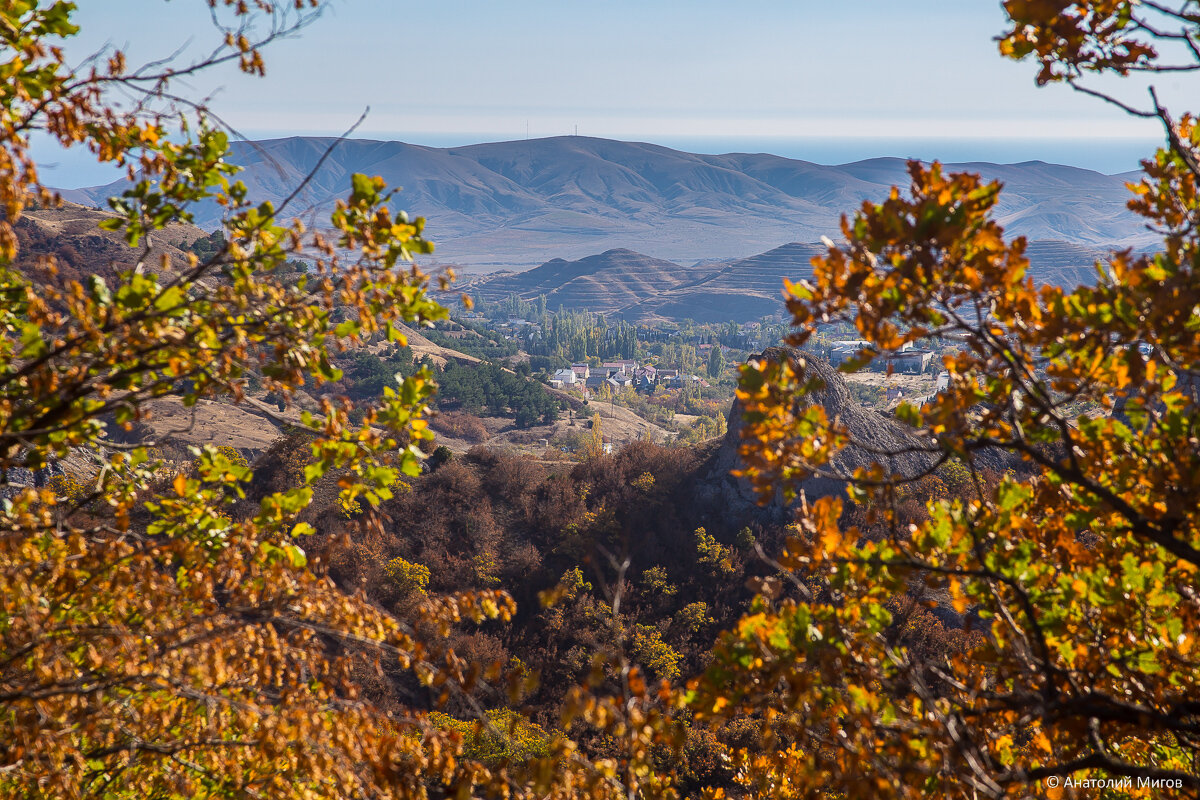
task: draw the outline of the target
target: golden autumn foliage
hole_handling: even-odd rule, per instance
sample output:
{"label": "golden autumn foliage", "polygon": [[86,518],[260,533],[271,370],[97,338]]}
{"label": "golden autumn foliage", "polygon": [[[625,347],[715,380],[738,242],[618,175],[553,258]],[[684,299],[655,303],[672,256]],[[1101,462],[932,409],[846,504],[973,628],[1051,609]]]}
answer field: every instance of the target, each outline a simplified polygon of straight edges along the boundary
{"label": "golden autumn foliage", "polygon": [[[1076,796],[1065,780],[1117,779],[1102,796],[1194,797],[1200,790],[1200,662],[1195,651],[1200,624],[1200,284],[1199,131],[1188,115],[1175,120],[1155,102],[1147,115],[1160,117],[1169,143],[1146,163],[1128,206],[1164,235],[1162,250],[1152,256],[1120,251],[1096,267],[1096,284],[1072,289],[1034,285],[1023,239],[1009,239],[993,217],[1001,185],[911,162],[911,184],[843,219],[844,241],[814,260],[813,280],[788,286],[792,347],[804,345],[825,323],[848,322],[882,354],[947,333],[965,343],[945,364],[950,386],[920,406],[902,405],[896,415],[913,429],[904,453],[926,465],[916,473],[893,474],[886,452],[870,451],[877,465],[845,471],[837,454],[865,444],[806,396],[813,388],[803,353],[793,351],[746,365],[738,394],[747,411],[742,448],[746,475],[766,498],[783,486],[798,503],[797,528],[779,562],[795,583],[789,599],[766,593],[717,649],[715,666],[696,686],[695,709],[710,720],[762,713],[767,720],[759,746],[735,752],[741,780],[752,795],[778,797],[929,797]],[[1000,40],[1003,54],[1040,62],[1039,82],[1064,81],[1097,95],[1083,80],[1089,73],[1200,69],[1196,4],[1007,0],[1012,27]],[[846,501],[805,498],[802,481],[815,474],[843,479],[881,537],[842,527]],[[927,520],[901,525],[896,503],[933,472],[962,487],[930,502]],[[962,632],[929,655],[919,643],[948,631],[922,607],[956,614]],[[1014,467],[997,480],[980,466],[987,459]],[[1087,400],[1100,414],[1071,414],[1074,400]],[[1157,46],[1182,54],[1183,65],[1161,60]]]}
{"label": "golden autumn foliage", "polygon": [[[432,251],[419,220],[394,209],[382,179],[357,174],[320,232],[285,218],[288,203],[254,205],[227,159],[228,135],[173,89],[181,77],[226,61],[255,76],[264,70],[261,46],[308,23],[323,5],[316,0],[212,3],[217,48],[201,63],[162,62],[131,70],[120,51],[106,51],[87,71],[68,70],[60,44],[76,33],[73,2],[14,1],[0,11],[0,428],[0,796],[38,798],[104,797],[375,798],[484,794],[520,797],[620,796],[646,778],[643,755],[659,729],[623,722],[654,698],[620,701],[581,696],[570,708],[576,717],[628,745],[629,759],[592,765],[564,741],[546,742],[528,722],[490,731],[487,749],[427,711],[444,697],[467,697],[483,677],[445,645],[449,628],[512,616],[513,601],[500,591],[426,597],[421,565],[393,562],[395,577],[414,597],[403,619],[338,589],[303,549],[310,526],[296,521],[324,477],[337,480],[341,505],[374,525],[377,505],[410,488],[399,476],[419,472],[433,386],[427,371],[399,380],[356,425],[336,402],[302,417],[310,445],[284,465],[290,488],[269,493],[252,509],[236,507],[252,474],[244,458],[228,448],[197,448],[189,470],[163,470],[156,441],[126,442],[110,429],[139,423],[148,400],[176,393],[189,406],[208,396],[240,403],[251,374],[285,400],[304,383],[338,380],[330,355],[378,334],[403,344],[401,324],[419,325],[445,316],[412,257]],[[55,202],[40,184],[27,145],[34,130],[128,168],[130,183],[102,224],[136,249],[167,224],[189,220],[192,204],[211,200],[224,209],[224,245],[203,259],[139,265],[113,278],[50,282],[11,266],[18,245],[12,229],[27,204]],[[362,680],[385,668],[408,679],[418,698],[404,714],[385,712],[364,697]],[[41,486],[45,469],[81,453],[99,467],[89,482],[63,478]],[[546,756],[549,765],[492,763],[496,752]],[[315,264],[299,279],[285,265],[299,255]],[[511,723],[508,712],[480,724]]]}
{"label": "golden autumn foliage", "polygon": [[601,416],[598,412],[592,415],[589,432],[584,436],[581,449],[582,456],[585,460],[597,458],[603,455],[603,437]]}
{"label": "golden autumn foliage", "polygon": [[[368,533],[383,524],[377,508],[412,488],[399,477],[419,471],[432,376],[422,371],[397,383],[357,424],[333,401],[303,418],[306,438],[278,464],[288,480],[246,511],[251,468],[234,450],[201,447],[187,471],[163,470],[156,442],[126,443],[109,429],[140,422],[147,401],[169,394],[240,402],[251,374],[284,400],[307,381],[338,381],[330,354],[379,334],[403,343],[401,328],[444,317],[413,257],[431,251],[420,221],[394,209],[381,179],[357,174],[322,232],[285,220],[286,206],[253,205],[226,159],[228,135],[170,89],[181,75],[226,60],[261,75],[263,44],[308,21],[319,0],[213,3],[219,46],[207,63],[129,68],[120,53],[107,53],[89,73],[70,73],[57,46],[74,32],[72,3],[16,0],[0,8],[0,203],[0,797],[521,798],[670,798],[718,773],[707,795],[784,798],[1060,796],[1045,779],[1130,777],[1129,796],[1150,795],[1135,779],[1159,780],[1154,797],[1200,793],[1200,593],[1200,389],[1200,131],[1191,117],[1148,108],[1168,130],[1168,145],[1147,163],[1129,206],[1165,234],[1159,254],[1115,253],[1090,287],[1036,287],[1021,239],[1010,240],[992,216],[1002,187],[914,162],[909,185],[843,221],[844,241],[815,261],[813,280],[788,287],[796,348],[830,322],[850,322],[883,356],[906,343],[952,332],[964,345],[946,364],[950,387],[919,408],[901,405],[921,472],[895,476],[883,465],[842,473],[838,453],[862,443],[805,396],[816,388],[799,352],[748,364],[741,378],[744,474],[764,495],[798,499],[789,541],[747,612],[721,637],[704,674],[678,687],[684,658],[666,636],[708,630],[718,610],[699,600],[652,624],[619,615],[624,590],[649,609],[680,591],[661,566],[628,576],[616,557],[610,604],[597,603],[582,569],[570,568],[545,603],[575,603],[608,637],[582,660],[587,677],[560,701],[559,730],[534,723],[516,707],[531,677],[511,668],[507,708],[477,698],[504,699],[501,665],[470,664],[447,644],[463,625],[513,617],[514,601],[498,589],[443,597],[429,588],[441,571],[395,555],[380,560],[395,612],[339,589],[303,548],[311,527],[298,521],[319,481],[338,484],[338,520]],[[135,247],[206,199],[225,208],[224,246],[211,255],[52,287],[10,266],[17,244],[12,227],[29,202],[50,203],[27,151],[33,129],[130,168],[130,183],[104,224]],[[1195,4],[1008,0],[1004,55],[1037,59],[1042,82],[1062,81],[1089,92],[1087,74],[1198,66]],[[689,525],[706,580],[728,578],[759,543],[748,528],[733,547]],[[404,707],[382,710],[367,689],[385,671],[409,690]],[[846,480],[849,499],[804,497],[803,480],[817,474]],[[37,477],[80,452],[100,466],[90,479]],[[464,555],[478,587],[497,582],[494,552]],[[580,470],[609,467],[596,414]],[[663,476],[642,472],[621,485],[644,499],[665,490]],[[578,524],[603,533],[613,512],[597,505]],[[300,254],[316,263],[305,277],[282,268]],[[1164,42],[1186,62],[1162,64],[1157,47]],[[931,499],[918,515],[899,513],[918,496]],[[118,91],[140,98],[132,107],[113,102]],[[1102,413],[1072,415],[1084,402]]]}

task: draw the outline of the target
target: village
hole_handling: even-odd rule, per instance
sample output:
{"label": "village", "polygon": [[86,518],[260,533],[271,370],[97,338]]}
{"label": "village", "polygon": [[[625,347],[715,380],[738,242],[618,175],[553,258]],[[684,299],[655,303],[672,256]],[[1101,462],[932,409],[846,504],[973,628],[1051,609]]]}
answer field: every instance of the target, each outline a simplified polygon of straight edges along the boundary
{"label": "village", "polygon": [[[531,371],[553,388],[574,394],[584,400],[635,394],[647,397],[661,390],[691,390],[714,399],[732,397],[737,365],[784,340],[791,330],[783,312],[746,322],[698,323],[690,320],[635,324],[581,311],[547,311],[542,300],[526,301],[513,297],[501,302],[479,303],[474,309],[455,312],[454,319],[463,329],[446,334],[458,340],[475,332],[516,353],[528,354]],[[921,404],[948,386],[949,374],[942,369],[942,357],[956,351],[962,344],[949,335],[917,347],[909,343],[844,374],[861,405],[883,411],[893,410],[902,402]],[[870,343],[848,335],[856,332],[851,326],[840,324],[826,326],[802,348],[838,367],[848,368],[864,357]]]}
{"label": "village", "polygon": [[569,367],[557,370],[549,378],[548,383],[553,388],[579,391],[586,400],[598,394],[613,393],[630,388],[638,392],[651,393],[659,387],[675,389],[692,387],[709,388],[711,383],[696,375],[691,375],[676,369],[658,368],[652,365],[644,365],[632,360],[619,360],[601,363],[597,368],[585,361],[574,363]]}

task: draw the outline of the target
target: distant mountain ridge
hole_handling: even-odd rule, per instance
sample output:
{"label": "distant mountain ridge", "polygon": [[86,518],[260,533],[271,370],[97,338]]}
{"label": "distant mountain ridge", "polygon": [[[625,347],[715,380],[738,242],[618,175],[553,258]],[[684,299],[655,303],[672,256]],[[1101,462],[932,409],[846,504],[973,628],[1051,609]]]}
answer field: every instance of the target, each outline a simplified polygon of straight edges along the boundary
{"label": "distant mountain ridge", "polygon": [[[231,160],[245,168],[241,176],[254,200],[279,202],[292,193],[332,144],[334,149],[286,213],[301,215],[326,211],[346,192],[352,172],[381,175],[390,185],[402,187],[397,205],[428,219],[428,234],[438,244],[437,259],[474,268],[527,268],[557,257],[576,259],[611,249],[630,249],[681,262],[734,258],[775,248],[782,243],[839,238],[839,216],[852,212],[865,200],[881,200],[891,186],[909,183],[903,159],[882,158],[831,167],[767,154],[701,155],[649,144],[580,137],[564,137],[437,148],[394,142],[293,137],[234,144]],[[1156,240],[1127,207],[1126,176],[1108,176],[1084,169],[1034,162],[1004,165],[984,163],[950,164],[948,169],[974,171],[1006,183],[996,215],[1011,234],[1087,247],[1150,247]],[[66,199],[92,205],[121,190],[121,183],[64,192]],[[214,227],[221,210],[212,204],[196,214],[199,226]]]}
{"label": "distant mountain ridge", "polygon": [[[508,272],[478,278],[459,288],[478,299],[498,301],[514,295],[527,301],[544,295],[549,309],[584,310],[635,321],[694,319],[699,322],[749,321],[783,311],[782,292],[785,278],[796,281],[812,277],[811,258],[827,251],[823,244],[793,242],[750,257],[723,262],[703,262],[687,266],[624,249],[615,249],[574,261],[555,259],[533,269],[517,273]],[[1030,243],[1027,252],[1031,261],[1030,273],[1035,282],[1067,285],[1094,282],[1094,262],[1104,259],[1106,251],[1068,243],[1039,241]]]}

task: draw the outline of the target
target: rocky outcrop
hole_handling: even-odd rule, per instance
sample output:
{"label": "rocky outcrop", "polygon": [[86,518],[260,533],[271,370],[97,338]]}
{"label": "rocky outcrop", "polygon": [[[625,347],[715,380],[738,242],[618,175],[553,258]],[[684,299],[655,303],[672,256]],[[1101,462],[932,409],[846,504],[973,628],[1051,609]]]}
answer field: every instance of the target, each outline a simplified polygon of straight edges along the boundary
{"label": "rocky outcrop", "polygon": [[39,489],[48,486],[53,477],[67,474],[60,462],[52,462],[43,468],[35,470],[19,467],[13,467],[5,471],[0,472],[0,499],[11,499],[15,497],[27,488],[35,488]]}
{"label": "rocky outcrop", "polygon": [[[908,427],[886,414],[863,407],[851,394],[842,375],[827,362],[804,353],[806,376],[819,380],[822,386],[807,396],[806,402],[823,406],[829,419],[838,421],[847,428],[854,443],[840,452],[831,465],[831,471],[844,475],[852,474],[855,469],[877,463],[883,464],[890,474],[911,477],[928,469],[936,461],[933,453],[917,452],[926,443]],[[713,456],[708,485],[713,493],[730,506],[749,508],[756,505],[756,498],[748,482],[729,474],[742,465],[738,452],[743,426],[741,405],[735,402],[729,414],[728,432]],[[801,487],[808,498],[845,494],[845,482],[831,477],[813,477],[803,483]],[[757,512],[767,521],[779,521],[785,519],[787,510],[780,496]],[[759,358],[780,358],[788,353],[783,348],[765,351]]]}

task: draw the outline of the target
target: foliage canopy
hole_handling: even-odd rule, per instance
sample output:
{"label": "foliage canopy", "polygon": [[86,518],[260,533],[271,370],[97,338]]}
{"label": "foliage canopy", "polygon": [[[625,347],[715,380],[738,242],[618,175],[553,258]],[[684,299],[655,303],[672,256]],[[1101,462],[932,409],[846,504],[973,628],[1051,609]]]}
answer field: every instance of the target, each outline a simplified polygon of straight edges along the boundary
{"label": "foliage canopy", "polygon": [[[1194,796],[1200,789],[1197,639],[1200,604],[1195,585],[1200,559],[1200,383],[1200,240],[1197,236],[1200,135],[1190,115],[1174,120],[1153,95],[1149,110],[1103,95],[1133,112],[1161,118],[1169,143],[1145,164],[1128,206],[1164,235],[1161,253],[1118,252],[1097,267],[1095,285],[1068,289],[1033,284],[1023,239],[1008,240],[993,217],[1001,185],[912,162],[910,187],[843,220],[844,242],[815,260],[813,280],[788,287],[794,346],[802,346],[824,322],[849,322],[882,353],[937,335],[955,335],[966,345],[945,363],[951,385],[921,406],[897,411],[914,433],[905,451],[925,458],[925,474],[952,462],[970,474],[964,497],[932,502],[922,524],[900,524],[897,497],[922,474],[893,474],[885,452],[874,452],[875,467],[839,471],[838,453],[865,444],[805,397],[812,389],[803,357],[785,354],[751,363],[743,371],[745,474],[763,494],[800,491],[798,531],[779,562],[796,581],[796,599],[769,600],[726,637],[702,690],[707,713],[721,717],[749,707],[776,715],[761,752],[742,754],[747,779],[758,793],[780,796],[993,796],[1062,793],[1067,780],[1129,777],[1128,796],[1150,791],[1139,779],[1157,781],[1155,794]],[[1039,61],[1039,82],[1066,82],[1092,95],[1088,74],[1200,70],[1195,40],[1200,24],[1194,3],[1008,1],[1011,26],[999,42],[1002,54]],[[951,608],[978,634],[967,647],[930,659],[897,639],[897,596]],[[857,528],[844,529],[842,500],[803,498],[802,481],[813,474],[837,475],[883,535],[861,545]],[[1004,479],[987,481],[979,464],[989,455],[1012,465]],[[1082,398],[1101,412],[1074,416],[1068,409]],[[1180,51],[1183,62],[1169,62],[1158,50]]]}
{"label": "foliage canopy", "polygon": [[[375,505],[390,496],[400,474],[419,470],[418,441],[429,437],[423,412],[434,387],[426,371],[403,377],[358,426],[348,424],[346,408],[329,403],[302,421],[313,437],[302,486],[268,495],[252,513],[232,515],[250,469],[216,447],[197,450],[194,465],[163,464],[150,442],[123,444],[116,430],[139,422],[149,400],[176,393],[187,406],[206,396],[239,401],[252,372],[283,397],[308,381],[337,380],[329,353],[379,332],[402,342],[398,322],[418,324],[444,316],[411,257],[431,251],[419,221],[393,210],[382,180],[358,174],[321,234],[283,217],[287,205],[251,204],[226,157],[228,138],[202,109],[173,94],[178,79],[215,64],[232,61],[249,74],[262,74],[261,46],[313,19],[318,3],[212,3],[218,47],[202,62],[129,68],[116,50],[99,55],[86,70],[69,71],[58,43],[75,34],[73,3],[20,0],[0,9],[3,83],[0,98],[0,478],[0,794],[27,797],[414,796],[434,782],[478,779],[443,729],[420,718],[402,725],[362,702],[354,674],[383,653],[422,683],[465,683],[464,665],[422,640],[417,628],[510,614],[512,602],[497,592],[440,600],[403,622],[343,593],[309,568],[301,542],[309,529],[294,522],[322,476],[337,475],[345,502]],[[141,263],[113,280],[54,281],[52,258],[33,270],[16,270],[14,227],[28,203],[52,204],[28,152],[29,136],[37,130],[129,169],[130,188],[109,202],[114,213],[101,224],[143,252]],[[144,264],[150,239],[203,200],[225,208],[223,231],[184,263]],[[78,457],[99,465],[89,486],[43,484],[45,474]],[[299,279],[290,261],[303,253],[316,269]],[[335,305],[350,312],[340,324],[330,317]]]}
{"label": "foliage canopy", "polygon": [[[993,217],[1001,186],[914,162],[909,187],[843,221],[844,242],[816,260],[813,281],[788,286],[796,348],[829,322],[851,323],[881,354],[934,335],[955,334],[965,345],[946,365],[950,387],[921,407],[901,406],[923,474],[892,475],[888,461],[842,474],[838,452],[864,444],[805,398],[816,388],[795,351],[752,362],[742,370],[744,475],[765,495],[800,497],[794,534],[748,614],[720,639],[707,673],[677,688],[681,659],[656,626],[613,627],[613,648],[596,656],[590,681],[563,700],[563,735],[549,733],[514,710],[479,707],[470,691],[490,678],[444,645],[451,625],[513,615],[513,600],[499,591],[433,597],[427,566],[400,558],[387,562],[403,615],[341,591],[306,556],[301,515],[321,480],[333,480],[366,536],[382,521],[374,512],[419,465],[433,375],[422,369],[390,378],[362,362],[384,397],[356,423],[332,400],[302,419],[310,437],[299,486],[267,494],[248,514],[240,504],[251,469],[228,452],[202,447],[189,465],[165,464],[151,442],[127,442],[116,429],[141,423],[148,401],[168,395],[241,401],[252,374],[283,399],[309,381],[339,381],[330,355],[378,334],[404,345],[400,323],[423,324],[444,317],[412,259],[432,247],[378,178],[357,174],[321,233],[283,219],[288,205],[253,204],[226,158],[228,138],[205,110],[172,93],[180,78],[222,61],[262,74],[261,46],[313,20],[319,0],[211,3],[219,46],[202,62],[129,68],[120,52],[104,52],[87,71],[68,71],[58,44],[76,33],[71,2],[13,1],[0,9],[0,204],[0,793],[18,797],[672,797],[681,782],[671,765],[708,724],[752,730],[720,750],[739,790],[758,797],[1055,795],[1045,778],[1124,776],[1160,780],[1159,794],[1200,794],[1200,671],[1194,650],[1200,623],[1200,456],[1197,371],[1200,367],[1200,133],[1192,117],[1105,96],[1133,113],[1160,118],[1169,139],[1134,185],[1130,206],[1165,236],[1159,254],[1115,253],[1090,287],[1037,287],[1029,276],[1024,240],[1008,240]],[[103,225],[146,254],[149,239],[205,201],[225,208],[224,228],[180,263],[141,264],[114,279],[56,282],[13,266],[18,218],[29,203],[51,204],[28,151],[35,130],[129,168],[130,184]],[[1090,94],[1089,74],[1200,70],[1196,4],[1008,0],[1002,54],[1038,61],[1040,83],[1064,82]],[[364,697],[365,678],[387,666],[422,690],[404,715],[387,715]],[[909,525],[896,510],[909,486],[937,472],[956,486]],[[950,646],[918,647],[911,633],[932,609],[957,614],[965,630]],[[741,557],[699,528],[695,560],[718,579]],[[850,485],[850,501],[803,496],[805,478],[831,474]],[[592,586],[574,569],[545,601],[572,600]],[[638,580],[645,603],[676,590],[650,568]],[[87,486],[55,470],[81,456],[98,465]],[[697,601],[675,623],[694,632],[710,626],[709,607]],[[476,710],[473,721],[429,710],[452,694]],[[604,466],[599,415],[589,436],[590,466]],[[615,563],[617,591],[601,620],[616,617],[628,563]],[[987,457],[1012,466],[996,479],[978,466]],[[629,491],[657,491],[653,475]],[[1102,412],[1071,416],[1084,400]],[[844,523],[855,514],[876,536]]]}

